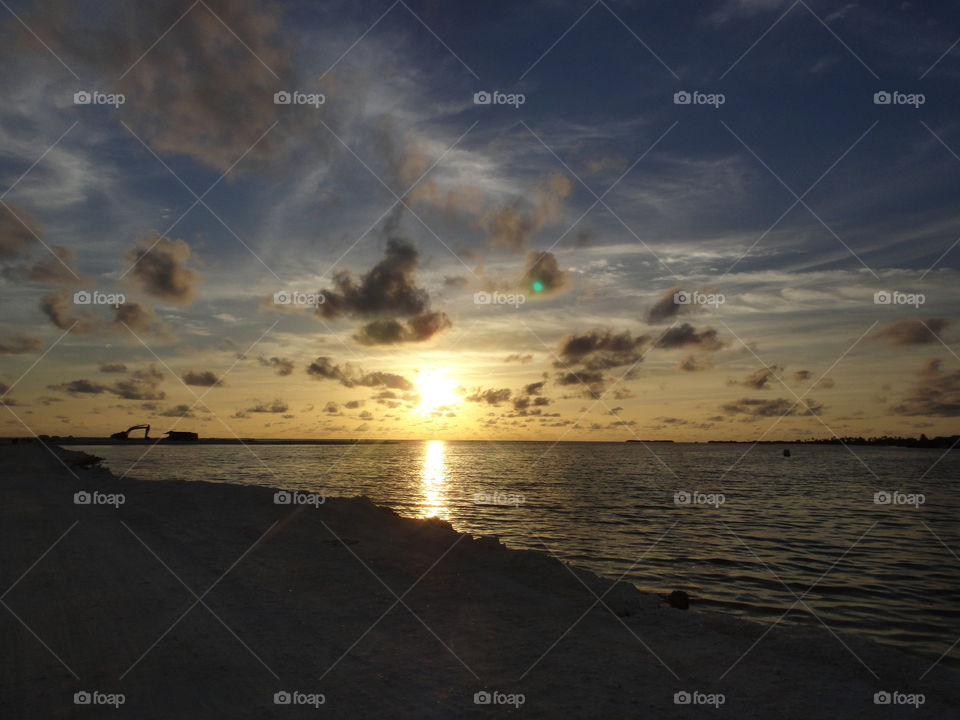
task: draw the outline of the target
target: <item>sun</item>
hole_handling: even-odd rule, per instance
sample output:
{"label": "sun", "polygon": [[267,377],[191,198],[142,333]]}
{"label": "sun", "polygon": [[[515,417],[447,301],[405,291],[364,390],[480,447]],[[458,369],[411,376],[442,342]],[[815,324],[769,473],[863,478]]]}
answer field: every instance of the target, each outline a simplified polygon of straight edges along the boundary
{"label": "sun", "polygon": [[416,412],[423,415],[435,413],[441,408],[452,407],[456,404],[459,398],[455,390],[456,385],[454,381],[448,378],[444,369],[435,369],[434,370],[424,371],[419,374],[415,381],[417,391],[421,397],[421,404],[417,407]]}

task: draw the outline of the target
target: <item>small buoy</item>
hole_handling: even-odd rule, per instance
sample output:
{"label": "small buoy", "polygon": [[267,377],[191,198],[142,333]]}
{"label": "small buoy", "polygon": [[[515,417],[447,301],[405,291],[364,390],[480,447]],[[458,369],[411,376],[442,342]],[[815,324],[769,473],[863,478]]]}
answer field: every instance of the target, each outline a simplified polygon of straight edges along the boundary
{"label": "small buoy", "polygon": [[783,457],[791,457],[791,453],[789,449],[785,448],[783,451]]}

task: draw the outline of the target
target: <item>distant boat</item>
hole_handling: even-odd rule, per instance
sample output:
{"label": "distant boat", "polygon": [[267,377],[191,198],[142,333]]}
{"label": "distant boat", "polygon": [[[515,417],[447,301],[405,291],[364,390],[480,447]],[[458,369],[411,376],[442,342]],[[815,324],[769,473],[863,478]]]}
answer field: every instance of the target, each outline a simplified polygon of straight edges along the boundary
{"label": "distant boat", "polygon": [[783,457],[791,457],[791,453],[789,449],[788,448],[784,448],[783,451]]}
{"label": "distant boat", "polygon": [[189,441],[193,442],[198,440],[198,434],[194,432],[170,431],[165,432],[168,441]]}

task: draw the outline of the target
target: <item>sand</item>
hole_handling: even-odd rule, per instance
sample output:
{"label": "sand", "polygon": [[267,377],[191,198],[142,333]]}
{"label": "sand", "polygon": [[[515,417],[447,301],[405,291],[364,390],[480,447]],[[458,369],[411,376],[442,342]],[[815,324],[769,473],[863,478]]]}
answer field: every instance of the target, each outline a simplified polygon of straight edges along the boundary
{"label": "sand", "polygon": [[[332,499],[317,505],[277,505],[270,489],[204,483],[119,481],[104,469],[78,467],[84,454],[33,446],[0,446],[2,533],[0,715],[5,718],[297,718],[622,717],[811,718],[960,717],[960,673],[942,663],[919,680],[933,661],[820,628],[769,627],[720,614],[668,607],[662,599],[563,564],[546,553],[507,549],[496,540],[459,534],[444,521],[404,519],[364,498]],[[892,691],[923,696],[923,705],[875,705],[874,693]],[[77,491],[98,492],[100,504],[74,504]],[[676,704],[678,692],[690,692],[695,704]]]}

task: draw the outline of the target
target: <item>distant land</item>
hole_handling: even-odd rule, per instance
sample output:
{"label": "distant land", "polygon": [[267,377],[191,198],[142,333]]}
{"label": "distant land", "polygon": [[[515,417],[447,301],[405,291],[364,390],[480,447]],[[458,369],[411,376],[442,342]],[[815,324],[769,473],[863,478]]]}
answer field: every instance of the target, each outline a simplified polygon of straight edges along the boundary
{"label": "distant land", "polygon": [[[202,438],[191,441],[170,440],[165,438],[136,438],[118,439],[99,437],[85,437],[40,435],[35,438],[24,438],[12,437],[0,438],[0,444],[14,444],[38,441],[45,443],[75,445],[233,445],[309,445],[398,444],[424,441],[416,439],[316,439],[252,438]],[[866,438],[860,437],[828,438],[793,440],[771,440],[749,441],[727,440],[691,441],[628,439],[627,443],[654,444],[673,443],[708,444],[814,445],[888,446],[918,448],[944,448],[953,449],[960,446],[960,435],[929,437],[922,434],[919,438],[887,436]],[[489,442],[485,440],[467,440],[452,440],[452,442]],[[505,440],[496,442],[532,442],[523,440],[512,441]],[[591,442],[587,441],[569,441],[574,442]]]}

